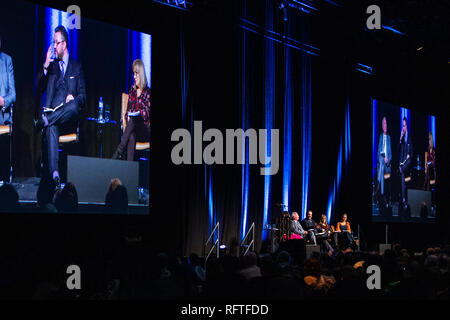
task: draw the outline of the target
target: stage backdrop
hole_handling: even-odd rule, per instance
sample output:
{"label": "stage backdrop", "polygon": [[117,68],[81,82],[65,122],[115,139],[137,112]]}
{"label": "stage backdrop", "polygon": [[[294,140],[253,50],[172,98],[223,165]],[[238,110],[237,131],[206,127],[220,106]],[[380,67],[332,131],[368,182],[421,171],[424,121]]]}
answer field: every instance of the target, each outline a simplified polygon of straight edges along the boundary
{"label": "stage backdrop", "polygon": [[[219,128],[223,133],[227,129],[278,129],[280,134],[279,144],[280,148],[279,169],[277,174],[270,176],[260,175],[260,165],[205,165],[185,166],[184,179],[188,182],[183,189],[184,203],[180,206],[183,214],[181,244],[186,254],[194,252],[203,255],[204,243],[218,221],[220,225],[219,242],[234,251],[241,242],[251,225],[255,223],[255,248],[258,250],[270,241],[271,233],[265,229],[266,225],[275,223],[281,214],[280,203],[290,212],[296,211],[304,218],[308,209],[312,209],[317,220],[322,212],[332,219],[337,203],[337,187],[343,179],[337,175],[336,160],[339,156],[339,145],[345,149],[349,144],[350,137],[345,135],[345,125],[349,126],[349,120],[346,81],[340,81],[339,85],[329,84],[331,88],[316,86],[321,89],[313,92],[314,78],[318,81],[324,75],[321,71],[314,75],[319,51],[310,38],[309,29],[309,14],[290,9],[287,22],[283,22],[283,13],[275,8],[273,1],[265,1],[252,6],[243,1],[236,11],[237,18],[224,15],[206,16],[191,16],[195,23],[188,23],[183,27],[181,52],[186,56],[184,92],[185,102],[181,109],[184,126],[193,133],[193,120],[203,120],[203,128]],[[319,133],[325,131],[331,135],[321,147],[327,150],[326,155],[320,148],[314,149],[312,137],[315,130]],[[314,113],[314,94],[329,98],[327,107],[322,109],[318,106]],[[313,194],[313,186],[323,185],[323,192]],[[314,182],[313,169],[324,178]],[[333,122],[333,127],[323,127],[324,121]],[[349,159],[348,149],[340,154]],[[338,92],[338,96],[327,96],[331,92]],[[317,151],[316,162],[312,161]],[[264,147],[271,147],[269,141]],[[203,25],[211,26],[205,29]]]}

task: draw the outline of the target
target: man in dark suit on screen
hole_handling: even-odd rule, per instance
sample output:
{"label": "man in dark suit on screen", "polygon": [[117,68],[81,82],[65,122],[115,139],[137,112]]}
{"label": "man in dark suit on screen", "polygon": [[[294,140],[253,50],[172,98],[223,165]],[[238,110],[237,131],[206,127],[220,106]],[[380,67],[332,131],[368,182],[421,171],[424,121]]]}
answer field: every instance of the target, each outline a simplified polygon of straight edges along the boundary
{"label": "man in dark suit on screen", "polygon": [[412,161],[413,149],[411,136],[408,132],[407,122],[407,118],[405,116],[403,119],[403,124],[400,139],[400,145],[399,166],[401,178],[401,183],[402,201],[404,206],[406,207],[406,191],[407,193],[405,179],[408,175],[412,165]]}
{"label": "man in dark suit on screen", "polygon": [[387,120],[385,116],[383,116],[382,121],[382,128],[383,132],[380,134],[377,155],[378,159],[377,168],[377,175],[378,187],[380,194],[381,198],[383,198],[386,202],[384,175],[391,172],[391,161],[392,157],[391,152],[391,141],[390,136],[387,132]]}
{"label": "man in dark suit on screen", "polygon": [[85,103],[86,98],[85,83],[83,72],[80,63],[69,56],[69,50],[68,35],[66,30],[63,26],[59,26],[55,29],[54,36],[54,42],[48,49],[45,61],[42,70],[38,73],[37,86],[41,92],[47,91],[44,106],[41,111],[41,118],[34,123],[38,129],[43,128],[44,139],[45,143],[43,147],[48,160],[48,173],[55,183],[56,188],[60,188],[60,182],[58,166],[58,150],[59,136],[62,131],[76,127],[79,117],[80,112]]}

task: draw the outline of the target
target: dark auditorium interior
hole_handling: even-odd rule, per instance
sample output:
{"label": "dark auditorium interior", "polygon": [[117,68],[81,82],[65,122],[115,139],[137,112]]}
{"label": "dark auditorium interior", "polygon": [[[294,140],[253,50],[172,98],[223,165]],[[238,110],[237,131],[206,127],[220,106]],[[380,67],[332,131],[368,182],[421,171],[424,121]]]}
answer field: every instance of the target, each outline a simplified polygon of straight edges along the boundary
{"label": "dark auditorium interior", "polygon": [[[149,156],[139,156],[139,186],[149,190],[147,206],[132,203],[131,188],[110,185],[103,204],[86,204],[79,199],[92,180],[75,186],[67,179],[64,188],[53,193],[54,185],[41,178],[35,205],[22,200],[13,183],[0,185],[0,300],[122,300],[193,301],[268,301],[307,300],[313,301],[450,299],[450,110],[450,3],[444,0],[356,1],[332,0],[152,0],[127,3],[77,0],[81,13],[81,36],[89,48],[79,48],[82,65],[105,76],[105,81],[87,79],[87,113],[96,112],[99,91],[112,101],[111,117],[120,122],[120,95],[131,79],[131,61],[119,43],[132,30],[151,35],[151,131]],[[279,129],[279,171],[273,175],[260,175],[261,164],[174,164],[171,156],[175,143],[172,134],[179,127],[194,133],[194,121],[202,121],[203,132],[212,127],[224,133],[231,128]],[[13,148],[0,153],[11,152],[16,177],[39,177],[40,141],[31,127],[37,104],[31,95],[33,80],[22,80],[19,73],[32,74],[28,68],[41,68],[45,48],[20,28],[35,28],[24,18],[16,34],[0,19],[1,51],[14,57],[17,99],[15,106]],[[389,217],[373,217],[373,207],[380,205],[375,196],[377,167],[373,165],[381,124],[372,118],[382,102],[390,105],[396,121],[388,119],[388,131],[396,151],[403,113],[423,120],[412,120],[408,129],[414,140],[412,178],[407,186],[409,195],[420,194],[432,204],[409,196],[407,205],[402,208],[400,183],[392,184],[392,196],[385,204]],[[302,221],[310,209],[317,223],[324,214],[335,235],[317,243],[308,236],[292,239],[292,212],[298,212]],[[428,135],[414,136],[416,124],[424,124],[423,132],[433,131],[436,151],[435,184],[428,190],[422,190]],[[72,1],[20,0],[28,10],[24,15],[37,15],[44,6],[65,12]],[[80,124],[80,136],[85,155],[95,158],[101,148],[88,137],[96,132],[88,124]],[[110,158],[122,133],[104,129],[104,158]],[[69,290],[66,284],[70,264],[81,268],[81,290]],[[381,290],[367,288],[368,266],[377,265],[381,271]],[[381,7],[381,29],[368,30],[369,5]],[[348,238],[335,232],[345,212],[352,230]],[[37,58],[20,51],[17,34],[26,34],[24,48],[39,48]],[[393,164],[390,180],[399,179],[398,165]],[[21,67],[19,59],[29,59]]]}

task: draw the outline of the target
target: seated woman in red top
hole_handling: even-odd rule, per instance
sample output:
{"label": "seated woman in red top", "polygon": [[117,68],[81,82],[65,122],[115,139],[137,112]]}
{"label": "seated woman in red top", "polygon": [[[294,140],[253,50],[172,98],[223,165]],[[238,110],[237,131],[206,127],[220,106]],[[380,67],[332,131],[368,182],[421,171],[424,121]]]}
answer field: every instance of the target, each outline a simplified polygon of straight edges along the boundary
{"label": "seated woman in red top", "polygon": [[147,85],[147,80],[145,74],[145,69],[143,63],[140,59],[137,59],[133,62],[132,67],[134,78],[134,85],[130,88],[127,109],[127,124],[120,143],[115,152],[112,158],[115,159],[122,159],[124,156],[124,152],[126,149],[126,159],[133,162],[135,150],[137,140],[144,141],[149,141],[150,131],[150,116],[149,118],[151,92],[149,87]]}

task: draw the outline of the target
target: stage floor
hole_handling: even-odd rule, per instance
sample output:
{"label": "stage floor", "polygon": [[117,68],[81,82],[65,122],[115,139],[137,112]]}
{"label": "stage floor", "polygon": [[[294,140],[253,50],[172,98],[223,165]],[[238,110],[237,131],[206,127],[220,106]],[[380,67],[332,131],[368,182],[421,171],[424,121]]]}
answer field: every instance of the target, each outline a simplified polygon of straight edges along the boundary
{"label": "stage floor", "polygon": [[393,223],[397,222],[404,223],[432,223],[436,222],[436,213],[430,209],[427,216],[411,216],[411,208],[403,209],[401,205],[397,202],[393,202],[392,206],[386,207],[381,213],[379,208],[376,204],[372,204],[372,221],[374,222]]}
{"label": "stage floor", "polygon": [[[19,202],[23,210],[20,210],[27,213],[39,212],[36,210],[37,198],[36,196],[40,181],[40,177],[28,177],[24,178],[18,177],[13,179],[12,184],[17,191],[19,195]],[[79,202],[79,208],[78,213],[84,213],[88,214],[92,213],[96,214],[100,213],[104,214],[104,202]],[[129,204],[128,209],[128,214],[149,214],[149,205],[147,201],[147,204]]]}

